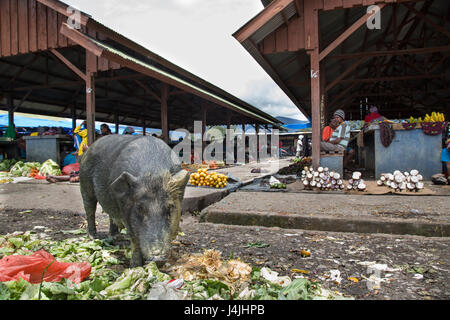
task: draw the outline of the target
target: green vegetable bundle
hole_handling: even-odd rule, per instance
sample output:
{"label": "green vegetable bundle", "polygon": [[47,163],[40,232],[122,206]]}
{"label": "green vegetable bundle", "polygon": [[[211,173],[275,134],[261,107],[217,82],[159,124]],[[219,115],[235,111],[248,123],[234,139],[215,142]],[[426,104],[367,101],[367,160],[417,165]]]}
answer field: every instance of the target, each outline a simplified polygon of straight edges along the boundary
{"label": "green vegetable bundle", "polygon": [[1,162],[0,163],[0,171],[10,171],[10,169],[20,160],[14,159],[5,159]]}
{"label": "green vegetable bundle", "polygon": [[271,185],[271,189],[287,189],[287,185],[282,183],[278,183],[280,184],[275,184]]}
{"label": "green vegetable bundle", "polygon": [[62,173],[60,167],[57,163],[50,159],[46,161],[45,161],[40,169],[39,175],[44,176],[51,175],[56,176],[60,176]]}
{"label": "green vegetable bundle", "polygon": [[18,161],[10,170],[10,176],[17,177],[26,177],[30,174],[32,169],[37,169],[38,171],[41,167],[41,164],[37,162],[29,162],[25,163],[22,161]]}

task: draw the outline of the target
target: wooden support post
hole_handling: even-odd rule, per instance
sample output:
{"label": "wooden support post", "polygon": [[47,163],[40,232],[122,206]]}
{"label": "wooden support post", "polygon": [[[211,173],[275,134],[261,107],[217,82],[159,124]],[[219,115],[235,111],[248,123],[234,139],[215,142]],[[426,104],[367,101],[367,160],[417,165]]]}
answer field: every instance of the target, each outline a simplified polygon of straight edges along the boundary
{"label": "wooden support post", "polygon": [[311,86],[312,132],[312,163],[314,168],[317,169],[320,165],[320,153],[321,131],[321,95],[320,91],[321,87],[320,61],[319,54],[319,32],[318,9],[311,9],[306,13],[305,11],[305,18],[308,14],[308,23],[310,23],[310,28],[308,28],[310,43],[310,50],[309,52],[311,64]]}
{"label": "wooden support post", "polygon": [[114,117],[115,129],[115,133],[118,134],[119,134],[119,121],[118,114],[116,113],[114,113]]}
{"label": "wooden support post", "polygon": [[8,127],[10,124],[14,124],[14,104],[13,99],[11,94],[8,94],[7,97],[8,116]]}
{"label": "wooden support post", "polygon": [[168,113],[168,99],[169,87],[167,83],[162,83],[161,94],[161,122],[163,139],[167,144],[169,141],[169,134]]}
{"label": "wooden support post", "polygon": [[87,50],[86,51],[86,106],[86,115],[88,135],[87,137],[88,141],[88,146],[92,145],[95,141],[95,115],[96,111],[95,104],[95,73],[97,70],[97,56]]}
{"label": "wooden support post", "polygon": [[202,106],[202,154],[203,156],[206,148],[206,142],[205,137],[207,122],[207,108],[206,106]]}
{"label": "wooden support post", "polygon": [[86,90],[86,117],[87,121],[88,139],[88,146],[92,145],[95,141],[95,85],[94,74],[90,72],[87,73]]}
{"label": "wooden support post", "polygon": [[257,123],[255,126],[256,138],[257,148],[256,152],[257,150],[257,162],[261,161],[260,160],[259,154],[260,148],[260,143],[259,130],[259,126]]}
{"label": "wooden support post", "polygon": [[76,124],[77,117],[76,112],[76,104],[75,102],[71,105],[71,109],[72,125],[72,131],[74,131],[77,125]]}
{"label": "wooden support post", "polygon": [[231,112],[229,109],[227,112],[227,129],[230,130],[231,128]]}

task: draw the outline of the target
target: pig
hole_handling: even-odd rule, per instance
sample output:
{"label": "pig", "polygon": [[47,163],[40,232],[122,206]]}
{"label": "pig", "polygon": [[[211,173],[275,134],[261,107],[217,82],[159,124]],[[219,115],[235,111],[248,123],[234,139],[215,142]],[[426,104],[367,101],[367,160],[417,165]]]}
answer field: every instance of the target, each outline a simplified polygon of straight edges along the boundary
{"label": "pig", "polygon": [[98,140],[89,148],[83,156],[80,165],[80,188],[88,223],[88,233],[91,238],[97,238],[95,219],[97,202],[109,216],[110,224],[109,228],[110,236],[114,238],[119,232],[119,228],[126,228],[130,239],[132,251],[131,267],[141,266],[154,260],[160,266],[166,261],[171,245],[171,241],[175,239],[178,233],[181,216],[181,204],[189,177],[189,173],[181,168],[180,160],[167,144],[158,138],[145,136],[109,135]]}

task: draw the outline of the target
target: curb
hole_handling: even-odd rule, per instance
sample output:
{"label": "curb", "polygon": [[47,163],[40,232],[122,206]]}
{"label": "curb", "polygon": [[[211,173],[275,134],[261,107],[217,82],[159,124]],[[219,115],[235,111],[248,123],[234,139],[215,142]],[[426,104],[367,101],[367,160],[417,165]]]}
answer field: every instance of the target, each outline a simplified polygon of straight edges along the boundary
{"label": "curb", "polygon": [[200,217],[200,222],[204,222],[220,224],[249,226],[276,227],[288,229],[296,229],[320,231],[357,233],[376,233],[406,235],[415,235],[427,237],[450,237],[450,224],[444,223],[433,223],[421,221],[407,221],[392,219],[388,220],[360,219],[349,219],[324,216],[286,215],[279,214],[255,212],[238,213],[236,212],[225,212],[205,210]]}

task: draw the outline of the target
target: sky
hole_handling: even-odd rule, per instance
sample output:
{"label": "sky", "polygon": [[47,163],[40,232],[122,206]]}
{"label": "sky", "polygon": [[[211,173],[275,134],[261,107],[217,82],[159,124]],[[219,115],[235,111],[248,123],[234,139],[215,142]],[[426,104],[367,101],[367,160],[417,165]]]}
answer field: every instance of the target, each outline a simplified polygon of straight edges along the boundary
{"label": "sky", "polygon": [[90,15],[96,20],[179,66],[223,89],[273,116],[283,116],[302,120],[306,119],[285,94],[232,35],[237,30],[262,10],[263,6],[260,0],[65,0],[64,2]]}

